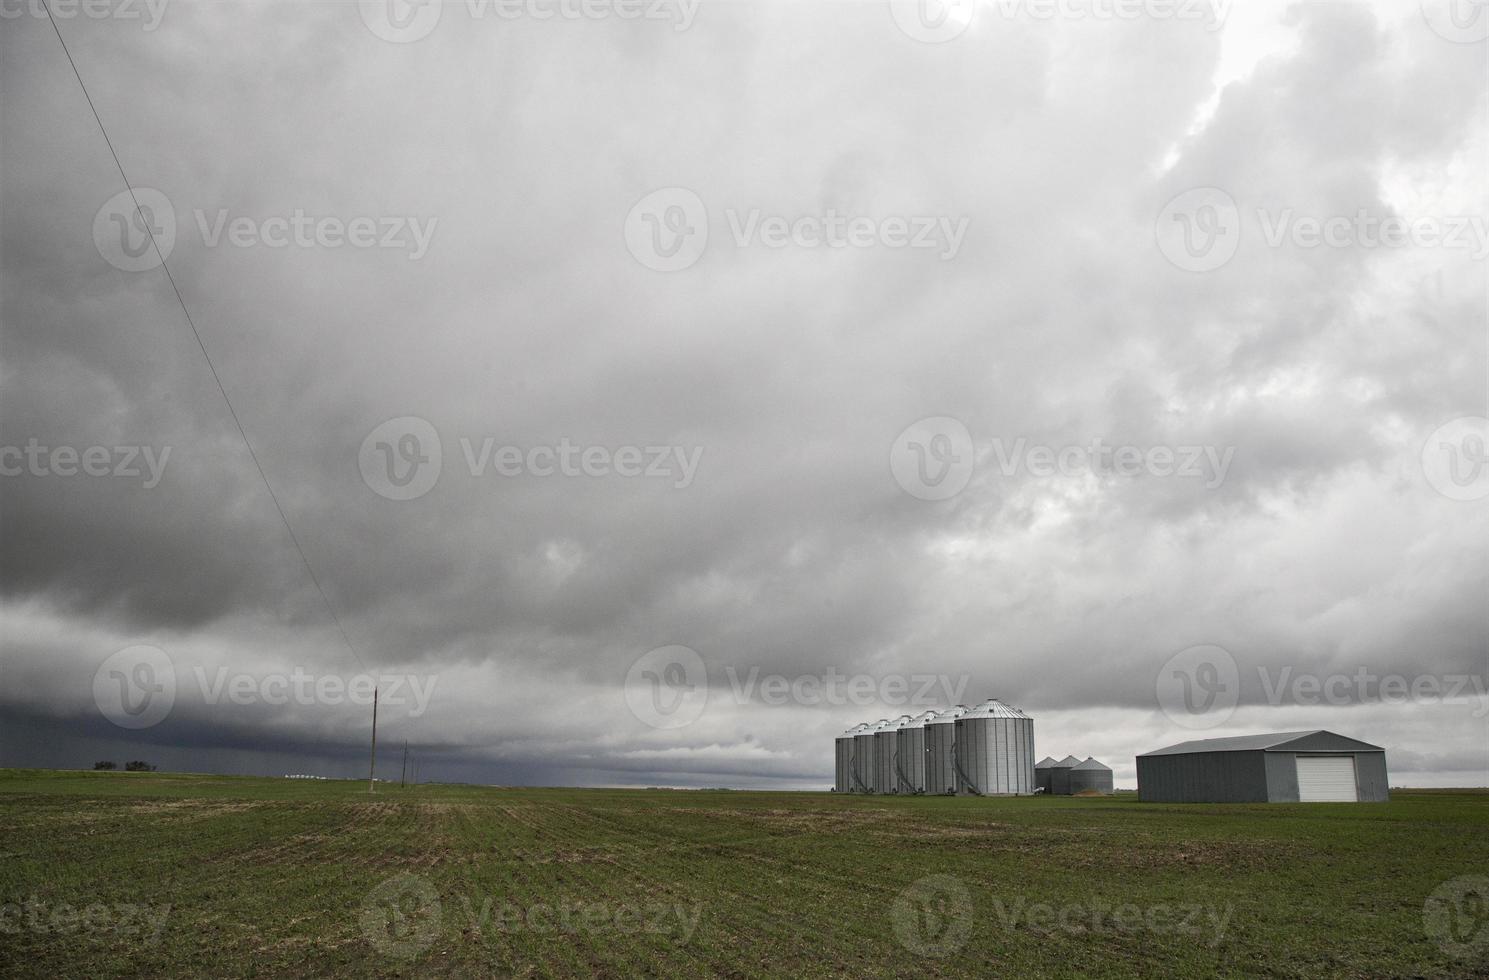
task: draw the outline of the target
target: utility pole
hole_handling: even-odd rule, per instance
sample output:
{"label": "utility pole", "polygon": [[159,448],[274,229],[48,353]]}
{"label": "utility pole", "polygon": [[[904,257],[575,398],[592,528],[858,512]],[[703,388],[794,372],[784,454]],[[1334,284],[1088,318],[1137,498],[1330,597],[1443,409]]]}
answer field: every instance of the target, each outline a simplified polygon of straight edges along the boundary
{"label": "utility pole", "polygon": [[408,760],[408,743],[405,741],[403,757],[402,771],[400,783],[401,788],[406,787],[407,768]]}
{"label": "utility pole", "polygon": [[371,747],[371,754],[369,774],[369,793],[374,792],[375,778],[376,732],[378,697],[378,690],[375,686],[374,695]]}

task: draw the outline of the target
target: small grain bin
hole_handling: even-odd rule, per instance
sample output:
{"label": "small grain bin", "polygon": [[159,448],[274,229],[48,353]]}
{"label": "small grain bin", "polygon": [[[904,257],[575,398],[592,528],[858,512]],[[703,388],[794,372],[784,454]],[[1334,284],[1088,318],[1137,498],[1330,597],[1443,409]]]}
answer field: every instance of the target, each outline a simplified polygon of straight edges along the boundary
{"label": "small grain bin", "polygon": [[874,739],[874,758],[875,774],[874,783],[877,793],[896,793],[900,791],[899,781],[896,772],[899,727],[911,721],[911,716],[903,715],[886,722],[875,730]]}
{"label": "small grain bin", "polygon": [[1035,789],[1033,721],[1027,714],[996,699],[988,699],[955,720],[955,757],[961,782],[958,791],[975,795],[1031,795]]}
{"label": "small grain bin", "polygon": [[1068,787],[1071,795],[1086,793],[1112,794],[1114,789],[1113,770],[1093,758],[1088,758],[1082,762],[1068,769]]}
{"label": "small grain bin", "polygon": [[1035,772],[1036,789],[1047,794],[1051,792],[1051,770],[1058,763],[1052,758],[1048,756],[1036,763]]}
{"label": "small grain bin", "polygon": [[1056,795],[1070,795],[1070,770],[1082,761],[1070,755],[1052,765],[1050,772],[1051,786],[1049,792]]}
{"label": "small grain bin", "polygon": [[865,726],[864,730],[855,734],[854,741],[855,752],[853,772],[858,792],[871,793],[878,792],[875,782],[876,771],[874,734],[884,725],[888,723],[884,718],[879,721]]}
{"label": "small grain bin", "polygon": [[896,774],[900,782],[900,792],[916,794],[925,793],[926,773],[925,725],[940,713],[935,710],[928,710],[900,727],[897,733],[897,761]]}
{"label": "small grain bin", "polygon": [[955,756],[955,720],[969,710],[966,706],[957,706],[937,713],[935,717],[928,720],[924,727],[925,757],[925,790],[927,794],[942,795],[955,794],[958,790]]}
{"label": "small grain bin", "polygon": [[834,792],[846,793],[855,791],[852,768],[854,751],[854,738],[858,732],[868,729],[866,724],[860,724],[846,732],[837,736],[835,740],[835,775]]}

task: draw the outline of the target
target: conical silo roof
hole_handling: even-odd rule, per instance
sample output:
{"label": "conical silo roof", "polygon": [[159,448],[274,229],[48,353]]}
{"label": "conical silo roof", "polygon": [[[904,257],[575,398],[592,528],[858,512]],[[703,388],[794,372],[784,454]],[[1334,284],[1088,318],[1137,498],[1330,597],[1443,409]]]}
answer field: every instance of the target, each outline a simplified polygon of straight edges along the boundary
{"label": "conical silo roof", "polygon": [[966,714],[969,710],[965,705],[959,705],[952,708],[946,709],[937,713],[935,717],[927,721],[926,725],[948,724],[952,723],[958,718]]}
{"label": "conical silo roof", "polygon": [[1036,769],[1040,769],[1051,768],[1057,765],[1057,761],[1048,756],[1036,763]]}
{"label": "conical silo roof", "polygon": [[1111,769],[1093,758],[1089,758],[1070,768],[1075,770],[1090,771],[1111,771]]}
{"label": "conical silo roof", "polygon": [[1026,719],[1030,717],[1018,709],[996,699],[989,699],[964,713],[963,717],[969,720],[979,718]]}
{"label": "conical silo roof", "polygon": [[1071,755],[1055,763],[1051,768],[1072,768],[1080,764],[1081,760]]}
{"label": "conical silo roof", "polygon": [[922,727],[938,716],[941,712],[935,709],[930,709],[911,719],[901,727],[904,728],[918,728]]}

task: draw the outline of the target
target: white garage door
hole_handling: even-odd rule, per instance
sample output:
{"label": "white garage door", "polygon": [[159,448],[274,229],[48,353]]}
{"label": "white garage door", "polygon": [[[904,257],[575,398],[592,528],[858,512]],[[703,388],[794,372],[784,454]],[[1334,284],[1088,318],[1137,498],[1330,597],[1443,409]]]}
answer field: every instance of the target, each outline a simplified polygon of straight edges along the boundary
{"label": "white garage door", "polygon": [[1297,756],[1296,763],[1299,797],[1302,802],[1357,802],[1356,777],[1353,756]]}

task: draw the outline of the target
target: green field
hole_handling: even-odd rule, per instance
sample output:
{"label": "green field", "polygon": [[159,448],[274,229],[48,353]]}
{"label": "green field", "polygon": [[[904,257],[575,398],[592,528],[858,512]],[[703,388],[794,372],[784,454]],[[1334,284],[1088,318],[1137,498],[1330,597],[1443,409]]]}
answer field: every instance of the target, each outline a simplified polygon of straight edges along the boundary
{"label": "green field", "polygon": [[110,774],[0,770],[0,976],[500,975],[533,976],[1489,976],[1489,912],[1473,900],[1449,905],[1428,897],[1448,881],[1489,871],[1489,792],[1397,791],[1388,805],[1144,805],[1133,798],[858,798],[819,794],[382,786],[370,797],[366,784],[158,774]]}

